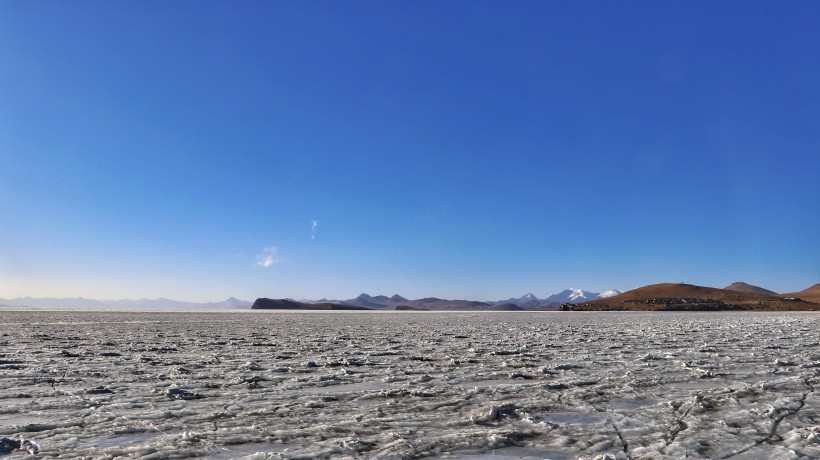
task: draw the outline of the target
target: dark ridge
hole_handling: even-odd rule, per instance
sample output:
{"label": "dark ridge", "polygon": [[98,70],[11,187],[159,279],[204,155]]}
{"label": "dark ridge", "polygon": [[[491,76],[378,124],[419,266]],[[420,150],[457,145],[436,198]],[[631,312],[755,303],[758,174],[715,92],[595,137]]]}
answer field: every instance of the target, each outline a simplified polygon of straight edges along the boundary
{"label": "dark ridge", "polygon": [[286,299],[280,299],[258,298],[251,307],[251,309],[271,309],[294,310],[370,310],[367,308],[345,304],[327,303],[318,303],[314,304],[304,303]]}

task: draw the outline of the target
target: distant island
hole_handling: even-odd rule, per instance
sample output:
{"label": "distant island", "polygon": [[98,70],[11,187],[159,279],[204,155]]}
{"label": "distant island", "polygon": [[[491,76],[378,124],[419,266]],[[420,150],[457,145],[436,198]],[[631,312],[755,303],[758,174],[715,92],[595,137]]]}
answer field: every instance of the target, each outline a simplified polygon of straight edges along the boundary
{"label": "distant island", "polygon": [[[432,298],[412,300],[396,295],[391,297],[362,295],[345,301],[296,301],[292,299],[277,299],[259,298],[252,304],[251,309],[324,310],[388,310],[411,311],[820,311],[820,283],[803,291],[792,293],[780,294],[738,281],[722,289],[698,286],[682,283],[665,283],[646,286],[625,292],[611,291],[611,295],[605,296],[580,290],[568,290],[545,299],[538,299],[530,293],[517,299],[495,302],[486,302]],[[549,302],[550,298],[564,298],[565,302]]]}
{"label": "distant island", "polygon": [[289,310],[370,310],[367,308],[352,305],[333,303],[306,303],[298,302],[286,299],[279,299],[259,298],[252,304],[251,309],[266,309]]}

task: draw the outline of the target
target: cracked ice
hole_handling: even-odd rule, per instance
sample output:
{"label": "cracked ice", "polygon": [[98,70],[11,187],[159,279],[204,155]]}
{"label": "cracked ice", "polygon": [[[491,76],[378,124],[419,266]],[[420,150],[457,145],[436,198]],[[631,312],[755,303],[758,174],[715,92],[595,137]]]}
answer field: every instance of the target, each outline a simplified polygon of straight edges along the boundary
{"label": "cracked ice", "polygon": [[4,311],[0,347],[0,436],[8,446],[22,446],[22,439],[37,443],[41,458],[112,458],[120,456],[152,458],[422,458],[623,458],[820,458],[820,397],[815,390],[820,380],[820,315],[808,313],[456,313],[239,311],[227,312]]}

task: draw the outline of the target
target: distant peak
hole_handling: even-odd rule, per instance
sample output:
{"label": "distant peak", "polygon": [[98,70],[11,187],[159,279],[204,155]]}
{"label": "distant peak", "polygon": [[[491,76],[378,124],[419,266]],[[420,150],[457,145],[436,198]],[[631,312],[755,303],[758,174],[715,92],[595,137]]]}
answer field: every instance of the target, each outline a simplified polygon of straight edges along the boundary
{"label": "distant peak", "polygon": [[764,294],[775,295],[774,292],[766,289],[743,282],[735,282],[725,287],[724,290],[728,290],[735,291],[751,293]]}
{"label": "distant peak", "polygon": [[600,298],[600,294],[587,291],[577,288],[572,288],[570,289],[566,289],[560,293],[549,296],[546,300],[550,302],[556,302],[565,303],[563,302],[575,303],[593,300]]}
{"label": "distant peak", "polygon": [[752,286],[747,283],[739,281],[738,282],[734,282],[728,286],[723,289],[727,289],[735,287],[745,287]]}

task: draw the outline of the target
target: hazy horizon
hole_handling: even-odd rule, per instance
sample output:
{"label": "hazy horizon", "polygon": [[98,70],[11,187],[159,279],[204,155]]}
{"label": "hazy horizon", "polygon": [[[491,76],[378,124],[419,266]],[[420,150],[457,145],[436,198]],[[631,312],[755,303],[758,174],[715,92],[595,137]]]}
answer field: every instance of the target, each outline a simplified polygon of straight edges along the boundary
{"label": "hazy horizon", "polygon": [[531,292],[540,297],[572,287],[598,292],[670,281],[717,287],[742,281],[781,293],[800,291],[820,281],[820,88],[815,81],[820,72],[820,2],[636,3],[556,3],[319,2],[184,3],[91,2],[71,3],[8,2],[0,10],[0,180],[0,297],[165,298],[197,302],[236,298],[352,298],[361,293],[477,300],[502,299]]}

